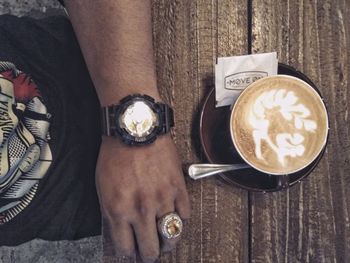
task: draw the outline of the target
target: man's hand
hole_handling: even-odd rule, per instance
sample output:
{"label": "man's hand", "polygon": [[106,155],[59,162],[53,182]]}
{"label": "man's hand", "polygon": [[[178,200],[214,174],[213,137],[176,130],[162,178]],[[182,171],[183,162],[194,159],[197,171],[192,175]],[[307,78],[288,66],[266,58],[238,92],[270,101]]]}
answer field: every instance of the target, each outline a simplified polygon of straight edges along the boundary
{"label": "man's hand", "polygon": [[[144,261],[153,261],[158,256],[160,246],[169,249],[174,246],[176,240],[171,242],[158,239],[156,220],[169,212],[176,211],[184,219],[189,217],[189,203],[181,168],[175,146],[169,135],[160,136],[152,145],[137,147],[130,147],[126,146],[116,138],[103,138],[96,173],[97,186],[103,214],[107,217],[118,254],[132,255],[136,247]],[[136,93],[149,95],[159,102],[160,98],[158,93],[152,41],[151,1],[109,0],[65,0],[66,6],[99,98],[102,107],[118,103],[123,97]]]}
{"label": "man's hand", "polygon": [[131,256],[135,255],[136,247],[144,262],[154,262],[159,255],[160,249],[169,250],[173,248],[177,240],[159,240],[159,235],[157,231],[157,219],[170,212],[176,211],[183,220],[190,217],[190,206],[180,162],[174,143],[169,135],[162,135],[153,144],[139,147],[132,147],[124,145],[119,139],[111,137],[104,137],[101,145],[96,174],[97,186],[102,212],[107,219],[111,230],[111,235],[115,245],[117,254]]}

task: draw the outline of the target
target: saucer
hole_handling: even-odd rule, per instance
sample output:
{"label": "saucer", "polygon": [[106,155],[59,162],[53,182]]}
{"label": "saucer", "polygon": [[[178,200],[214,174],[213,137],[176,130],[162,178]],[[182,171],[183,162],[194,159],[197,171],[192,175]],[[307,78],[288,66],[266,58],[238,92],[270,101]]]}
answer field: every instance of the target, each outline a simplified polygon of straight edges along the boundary
{"label": "saucer", "polygon": [[[243,164],[244,162],[235,149],[231,140],[228,126],[231,111],[229,106],[215,108],[215,89],[213,88],[206,97],[201,111],[200,122],[200,137],[202,148],[207,159],[210,163],[223,164]],[[228,183],[252,191],[262,191],[264,192],[284,190],[286,186],[282,184],[283,176],[272,175],[263,173],[252,168],[247,169],[225,172],[218,175]],[[307,167],[300,171],[287,176],[288,186],[289,187],[299,182],[312,172],[322,157],[325,150],[325,146],[319,156]],[[302,73],[287,65],[280,63],[278,67],[278,74],[290,75],[301,79],[309,84],[320,94],[313,82]]]}

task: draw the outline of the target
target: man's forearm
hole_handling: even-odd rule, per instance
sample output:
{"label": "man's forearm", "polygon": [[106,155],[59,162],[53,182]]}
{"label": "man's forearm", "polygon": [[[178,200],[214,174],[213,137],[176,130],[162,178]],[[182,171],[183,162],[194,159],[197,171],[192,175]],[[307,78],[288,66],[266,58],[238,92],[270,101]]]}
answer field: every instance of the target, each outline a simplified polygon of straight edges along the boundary
{"label": "man's forearm", "polygon": [[[96,166],[96,185],[102,212],[107,220],[111,230],[111,236],[115,246],[116,254],[129,256],[140,255],[144,262],[153,262],[159,257],[160,250],[167,251],[174,247],[179,238],[169,239],[160,237],[157,231],[157,220],[170,213],[177,212],[182,219],[188,218],[190,214],[190,206],[180,162],[175,145],[170,136],[160,136],[154,143],[140,147],[128,147],[120,140],[113,137],[104,136],[100,148],[98,160]],[[64,0],[69,14],[102,106],[118,103],[121,98],[133,93],[141,93],[149,95],[159,100],[159,96],[156,86],[156,76],[153,56],[150,0]]]}
{"label": "man's forearm", "polygon": [[159,94],[156,85],[156,77],[153,53],[152,40],[151,13],[151,5],[149,0],[98,0],[66,0],[65,3],[88,67],[91,76],[97,91],[102,106],[116,103],[122,98],[133,93],[138,93],[147,94],[158,100]]}

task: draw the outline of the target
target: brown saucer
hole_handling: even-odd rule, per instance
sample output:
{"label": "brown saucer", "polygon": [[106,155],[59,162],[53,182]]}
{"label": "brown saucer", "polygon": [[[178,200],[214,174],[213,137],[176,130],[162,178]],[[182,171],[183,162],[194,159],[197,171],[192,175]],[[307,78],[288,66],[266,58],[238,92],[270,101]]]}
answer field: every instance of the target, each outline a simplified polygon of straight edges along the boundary
{"label": "brown saucer", "polygon": [[[245,163],[235,149],[230,138],[230,134],[228,126],[230,114],[230,106],[215,108],[215,89],[211,89],[205,101],[201,112],[200,121],[200,138],[202,147],[206,157],[210,163],[224,164],[228,164]],[[278,176],[266,174],[252,168],[242,170],[222,173],[218,175],[227,182],[234,185],[253,191],[276,191],[284,189],[286,186],[283,182],[283,176]],[[325,149],[325,147],[313,163],[304,169],[296,173],[291,174],[287,176],[287,187],[292,186],[307,176],[315,167],[321,159]],[[291,67],[284,64],[279,64],[278,74],[290,75],[301,79],[308,83],[319,93],[314,83],[303,74]]]}

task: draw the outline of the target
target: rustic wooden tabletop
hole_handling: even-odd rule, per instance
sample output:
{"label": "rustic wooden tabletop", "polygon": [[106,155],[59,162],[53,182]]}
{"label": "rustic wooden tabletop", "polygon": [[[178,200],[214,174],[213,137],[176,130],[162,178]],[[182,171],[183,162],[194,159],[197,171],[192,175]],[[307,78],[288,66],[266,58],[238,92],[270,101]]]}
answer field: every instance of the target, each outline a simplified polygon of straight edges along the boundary
{"label": "rustic wooden tabletop", "polygon": [[[329,111],[330,123],[330,135],[326,153],[315,171],[301,183],[284,192],[262,194],[250,192],[226,184],[215,178],[195,182],[186,178],[193,210],[192,217],[186,224],[182,241],[173,253],[162,255],[161,262],[195,263],[210,262],[224,263],[229,262],[288,262],[293,263],[350,262],[350,127],[349,120],[350,82],[350,0],[157,0],[153,0],[154,42],[158,68],[159,87],[164,98],[175,107],[176,119],[176,128],[173,134],[183,161],[184,165],[205,160],[200,147],[198,131],[198,114],[204,98],[214,85],[214,65],[216,57],[276,51],[281,61],[294,67],[308,75],[321,91]],[[99,238],[74,242],[52,242],[34,241],[17,248],[1,248],[0,262],[97,262]],[[0,13],[7,13],[17,6],[27,10],[39,5],[58,7],[57,2],[50,0],[21,1],[3,0],[0,4]],[[113,257],[113,249],[108,233],[108,229],[104,229],[104,263],[130,261]]]}
{"label": "rustic wooden tabletop", "polygon": [[[320,89],[329,111],[330,123],[330,138],[325,155],[313,173],[301,183],[286,191],[266,194],[246,191],[226,184],[214,178],[194,182],[186,178],[193,209],[192,218],[186,223],[184,237],[173,253],[162,255],[161,262],[182,262],[186,263],[215,262],[350,262],[350,126],[349,122],[350,80],[350,0],[199,0],[155,0],[153,6],[154,41],[160,89],[164,98],[174,106],[176,117],[176,127],[173,134],[184,165],[205,160],[199,143],[198,124],[198,114],[203,99],[214,84],[214,64],[217,57],[277,51],[280,62],[288,64],[305,73]],[[107,229],[103,229],[105,233],[104,248],[104,262],[129,262],[114,257]]]}

